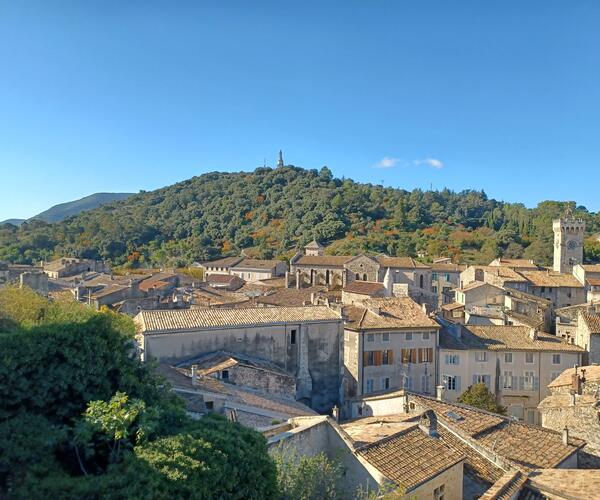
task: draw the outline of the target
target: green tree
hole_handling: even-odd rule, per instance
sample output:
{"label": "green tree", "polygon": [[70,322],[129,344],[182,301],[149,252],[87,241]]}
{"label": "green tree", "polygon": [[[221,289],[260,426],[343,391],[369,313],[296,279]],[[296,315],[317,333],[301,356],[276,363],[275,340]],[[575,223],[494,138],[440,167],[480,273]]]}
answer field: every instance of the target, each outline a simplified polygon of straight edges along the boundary
{"label": "green tree", "polygon": [[506,414],[506,408],[496,403],[495,397],[487,387],[487,385],[483,383],[478,383],[470,386],[468,388],[458,399],[459,402],[465,404],[495,413]]}

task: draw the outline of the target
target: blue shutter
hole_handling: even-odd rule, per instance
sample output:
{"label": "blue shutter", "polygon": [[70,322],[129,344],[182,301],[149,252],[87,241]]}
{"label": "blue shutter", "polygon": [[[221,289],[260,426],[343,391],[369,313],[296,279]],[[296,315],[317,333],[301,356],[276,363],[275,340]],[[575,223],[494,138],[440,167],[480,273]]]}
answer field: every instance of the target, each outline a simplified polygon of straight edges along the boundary
{"label": "blue shutter", "polygon": [[536,391],[539,389],[539,379],[538,377],[534,377],[533,380],[533,390]]}
{"label": "blue shutter", "polygon": [[460,376],[456,376],[456,391],[460,392],[461,390],[461,378]]}
{"label": "blue shutter", "polygon": [[488,389],[491,389],[491,377],[488,375],[484,375],[484,382]]}
{"label": "blue shutter", "polygon": [[445,364],[448,365],[449,363],[449,356],[447,353],[445,356]]}
{"label": "blue shutter", "polygon": [[475,385],[477,382],[477,376],[478,375],[474,374],[472,380],[473,385]]}
{"label": "blue shutter", "polygon": [[522,376],[520,377],[519,378],[519,390],[524,390],[524,377]]}

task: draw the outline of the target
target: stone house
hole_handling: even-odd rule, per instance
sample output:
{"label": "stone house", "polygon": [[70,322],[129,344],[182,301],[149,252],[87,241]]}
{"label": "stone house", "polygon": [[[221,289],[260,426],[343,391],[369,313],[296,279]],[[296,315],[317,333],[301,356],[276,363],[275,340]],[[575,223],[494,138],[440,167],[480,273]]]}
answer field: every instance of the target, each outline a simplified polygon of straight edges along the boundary
{"label": "stone house", "polygon": [[436,364],[435,355],[439,325],[424,313],[422,307],[407,297],[390,297],[369,299],[344,308],[343,312],[345,319],[344,342],[344,360],[346,375],[344,382],[344,391],[349,397],[405,387],[426,393],[433,393],[436,377]]}
{"label": "stone house", "polygon": [[595,314],[580,310],[578,313],[578,319],[575,340],[575,344],[583,348],[586,352],[583,364],[596,364],[600,363],[600,314]]}
{"label": "stone house", "polygon": [[286,275],[287,269],[287,265],[284,261],[278,260],[265,260],[244,258],[244,259],[234,265],[230,269],[230,274],[235,275],[250,283],[258,281]]}
{"label": "stone house", "polygon": [[242,287],[244,283],[243,279],[236,275],[214,274],[210,274],[206,276],[206,284],[212,288],[226,290],[230,291],[234,291]]}
{"label": "stone house", "polygon": [[[446,401],[441,386],[435,398],[402,390],[395,393],[358,397],[346,402],[352,417],[350,424],[359,425],[363,422],[372,427],[371,433],[386,436],[394,426],[400,426],[412,422],[420,422],[425,414],[430,421],[435,420],[437,440],[449,449],[457,451],[464,457],[462,494],[464,498],[500,499],[529,498],[528,494],[537,491],[531,480],[537,477],[541,470],[564,470],[570,472],[577,468],[580,450],[586,444],[578,438],[548,429],[515,421],[508,417],[487,412],[474,407]],[[422,462],[415,457],[415,475]],[[437,498],[429,495],[422,498]]]}
{"label": "stone house", "polygon": [[548,269],[539,271],[524,271],[520,273],[527,279],[528,283],[526,291],[532,294],[549,300],[554,308],[558,308],[585,303],[586,301],[586,291],[584,286],[572,274],[560,273]]}
{"label": "stone house", "polygon": [[515,270],[516,271],[533,271],[541,269],[533,260],[529,259],[518,259],[500,258],[496,258],[488,265],[491,267],[503,267]]}
{"label": "stone house", "polygon": [[571,436],[584,440],[586,444],[583,450],[586,454],[585,461],[588,465],[600,467],[600,366],[592,365],[566,369],[554,380],[548,385],[549,393],[538,405],[542,426],[562,433],[566,428]]}
{"label": "stone house", "polygon": [[585,286],[586,290],[586,302],[600,302],[600,264],[590,265],[578,264],[573,267],[573,274],[581,284]]}
{"label": "stone house", "polygon": [[191,358],[179,364],[176,367],[190,372],[194,371],[201,376],[214,378],[224,382],[257,390],[286,399],[296,400],[296,378],[273,363],[258,358],[222,351],[218,351]]}
{"label": "stone house", "polygon": [[384,297],[386,294],[384,283],[363,281],[353,281],[345,286],[342,290],[342,303],[350,305],[356,302],[361,302],[369,298],[378,297]]}
{"label": "stone house", "polygon": [[491,326],[469,325],[465,326],[446,323],[439,336],[439,374],[438,383],[445,387],[445,399],[455,401],[471,384],[484,383],[495,396],[499,404],[506,407],[509,414],[532,424],[540,423],[537,405],[547,394],[546,386],[566,368],[580,362],[583,355],[583,349],[555,336],[523,326]]}
{"label": "stone house", "polygon": [[454,294],[454,290],[460,286],[460,276],[465,267],[460,265],[454,264],[448,260],[435,260],[431,265],[431,292],[438,297],[438,304],[440,305],[452,303],[455,299]]}
{"label": "stone house", "polygon": [[141,311],[134,319],[138,329],[138,343],[143,360],[155,359],[173,364],[207,353],[223,351],[259,358],[272,363],[296,377],[297,388],[296,399],[304,401],[317,411],[329,411],[334,404],[339,404],[341,380],[343,367],[343,323],[340,314],[325,306],[307,306],[303,307],[277,307],[203,308],[169,311]]}
{"label": "stone house", "polygon": [[203,271],[205,277],[212,274],[224,274],[229,275],[232,267],[243,260],[243,257],[227,257],[208,262],[201,263],[200,267]]}
{"label": "stone house", "polygon": [[99,260],[72,258],[61,258],[48,263],[42,262],[43,271],[52,279],[58,279],[87,272],[110,273],[110,267],[104,262]]}
{"label": "stone house", "polygon": [[474,282],[461,288],[455,290],[456,302],[465,306],[465,311],[477,306],[482,307],[493,305],[502,305],[504,302],[504,296],[505,292],[502,288],[483,282]]}
{"label": "stone house", "polygon": [[528,281],[518,272],[508,267],[492,266],[469,266],[460,274],[460,288],[463,288],[474,282],[482,282],[490,284],[500,288],[511,288],[523,291],[528,291]]}

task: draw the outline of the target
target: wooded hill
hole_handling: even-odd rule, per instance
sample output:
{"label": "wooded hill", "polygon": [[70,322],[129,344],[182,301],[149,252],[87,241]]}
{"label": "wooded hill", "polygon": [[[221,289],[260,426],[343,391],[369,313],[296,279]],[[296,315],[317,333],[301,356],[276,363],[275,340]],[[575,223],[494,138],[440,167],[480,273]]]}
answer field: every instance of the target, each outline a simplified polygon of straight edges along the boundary
{"label": "wooded hill", "polygon": [[[531,210],[520,204],[505,203],[488,198],[484,192],[467,190],[462,192],[405,190],[335,178],[326,166],[319,171],[287,166],[282,168],[260,168],[252,172],[226,173],[209,173],[151,192],[141,192],[126,199],[85,212],[55,224],[32,220],[18,227],[7,225],[0,227],[0,259],[23,264],[63,256],[109,259],[113,264],[131,266],[178,266],[238,253],[243,249],[251,256],[289,258],[295,250],[314,238],[328,244],[327,253],[352,254],[361,252],[421,256],[426,261],[446,254],[457,261],[487,263],[497,256],[533,258],[542,263],[550,264],[552,253],[552,220],[562,214],[568,206],[587,222],[589,236],[600,231],[600,214],[590,212],[574,203],[546,201]],[[600,260],[600,243],[590,237],[586,241],[586,260]]]}

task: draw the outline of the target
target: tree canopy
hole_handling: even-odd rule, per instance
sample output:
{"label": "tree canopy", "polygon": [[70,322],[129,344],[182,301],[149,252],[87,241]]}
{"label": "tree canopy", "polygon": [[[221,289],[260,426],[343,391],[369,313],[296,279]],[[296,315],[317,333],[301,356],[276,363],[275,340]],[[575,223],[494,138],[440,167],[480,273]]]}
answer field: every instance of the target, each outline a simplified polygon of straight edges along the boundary
{"label": "tree canopy", "polygon": [[8,288],[0,292],[0,497],[29,498],[272,498],[276,492],[276,469],[267,452],[265,438],[257,433],[214,414],[196,421],[187,416],[182,402],[155,373],[152,366],[140,363],[135,353],[128,320],[109,312],[96,312],[78,303],[49,302],[31,292]]}
{"label": "tree canopy", "polygon": [[[107,259],[116,265],[141,266],[181,266],[247,250],[247,254],[259,257],[289,258],[297,248],[314,238],[329,244],[328,252],[337,254],[365,252],[434,257],[444,255],[467,262],[486,263],[500,255],[532,258],[546,264],[550,263],[552,254],[552,221],[570,207],[576,216],[586,219],[590,236],[600,230],[600,216],[570,202],[546,201],[531,209],[517,203],[507,203],[489,199],[483,191],[412,191],[334,178],[329,169],[309,170],[289,166],[281,168],[259,168],[252,172],[226,173],[209,173],[151,192],[144,192],[54,224],[31,220],[17,228],[11,225],[0,226],[0,259],[18,263],[29,263],[66,255],[70,256]],[[586,257],[595,260],[600,258],[596,240],[589,238],[586,242]]]}
{"label": "tree canopy", "polygon": [[495,413],[504,414],[506,413],[506,408],[496,403],[496,400],[494,395],[488,388],[485,383],[479,383],[469,386],[468,389],[458,398],[458,402],[472,406]]}

